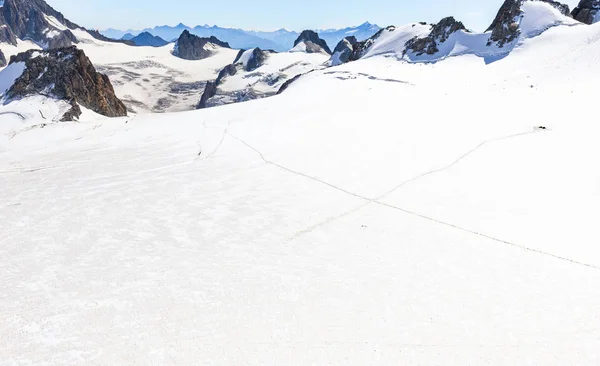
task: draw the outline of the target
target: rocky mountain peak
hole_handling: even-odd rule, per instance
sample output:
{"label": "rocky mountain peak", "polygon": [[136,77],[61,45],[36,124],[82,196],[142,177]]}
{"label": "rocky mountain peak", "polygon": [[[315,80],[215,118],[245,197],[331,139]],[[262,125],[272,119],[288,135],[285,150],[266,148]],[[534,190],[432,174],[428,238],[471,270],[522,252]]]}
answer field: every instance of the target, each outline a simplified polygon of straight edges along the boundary
{"label": "rocky mountain peak", "polygon": [[600,9],[600,0],[581,0],[577,7],[574,8],[571,14],[573,18],[583,23],[590,24],[600,21],[600,16],[598,16]]}
{"label": "rocky mountain peak", "polygon": [[433,55],[439,51],[439,45],[447,40],[450,36],[452,34],[461,30],[466,31],[466,29],[462,22],[456,20],[452,17],[448,17],[443,19],[432,27],[430,34],[427,37],[421,38],[416,37],[409,40],[406,44],[404,52],[412,51],[418,56],[425,54]]}
{"label": "rocky mountain peak", "polygon": [[208,38],[201,37],[191,34],[188,30],[184,30],[176,42],[173,54],[174,55],[183,59],[190,60],[200,60],[209,57],[213,54],[213,50],[209,47],[206,46],[209,44],[217,45],[221,47],[230,48],[229,43],[220,41],[217,37],[212,36]]}
{"label": "rocky mountain peak", "polygon": [[[485,32],[491,32],[491,33],[488,45],[496,44],[498,47],[502,47],[506,44],[513,42],[520,34],[519,24],[523,14],[521,7],[526,0],[506,0],[501,7],[494,20]],[[567,5],[551,0],[536,0],[550,4],[558,10],[564,15],[570,15],[569,7]]]}
{"label": "rocky mountain peak", "polygon": [[294,48],[296,48],[300,43],[304,43],[306,47],[305,52],[310,53],[317,53],[323,51],[331,55],[332,53],[329,47],[325,41],[319,37],[318,33],[311,30],[304,30],[294,42]]}
{"label": "rocky mountain peak", "polygon": [[7,91],[5,97],[9,100],[19,99],[34,95],[43,95],[70,103],[71,109],[63,115],[62,120],[76,120],[81,114],[80,105],[102,115],[112,117],[123,116],[127,115],[126,107],[116,96],[109,78],[105,75],[98,73],[83,51],[71,45],[71,47],[55,49],[44,51],[31,50],[11,57],[10,64],[23,63],[24,71]]}
{"label": "rocky mountain peak", "polygon": [[244,70],[248,72],[252,71],[262,66],[266,61],[271,53],[275,51],[266,51],[259,48],[255,48],[250,50],[240,50],[233,63],[233,65],[241,65]]}
{"label": "rocky mountain peak", "polygon": [[[30,39],[46,48],[60,47],[70,45],[76,41],[75,37],[70,30],[79,28],[79,26],[65,18],[62,14],[51,7],[43,0],[5,0],[4,4],[0,10],[0,24],[6,25],[0,32],[0,42],[5,42],[16,45],[16,39]],[[53,24],[54,20],[62,25],[60,28]]]}
{"label": "rocky mountain peak", "polygon": [[355,46],[358,42],[355,36],[350,36],[341,40],[336,46],[333,52],[333,54],[330,60],[330,64],[333,66],[345,63],[351,60],[354,50]]}

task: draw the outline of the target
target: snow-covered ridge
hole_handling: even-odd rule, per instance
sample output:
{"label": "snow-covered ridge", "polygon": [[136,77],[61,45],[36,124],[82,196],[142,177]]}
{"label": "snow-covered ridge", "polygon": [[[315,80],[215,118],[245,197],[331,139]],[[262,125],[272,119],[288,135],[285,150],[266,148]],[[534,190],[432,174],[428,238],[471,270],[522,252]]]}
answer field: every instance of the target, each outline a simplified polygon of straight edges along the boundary
{"label": "snow-covered ridge", "polygon": [[[417,23],[399,27],[390,27],[382,30],[370,39],[355,46],[360,48],[359,58],[367,58],[380,55],[391,56],[411,62],[431,62],[443,60],[448,57],[471,54],[481,57],[489,61],[493,61],[509,53],[516,47],[529,38],[535,37],[554,26],[570,26],[582,24],[565,15],[556,6],[544,1],[526,0],[515,0],[519,2],[512,5],[519,7],[519,15],[512,20],[510,27],[515,28],[515,37],[507,43],[491,41],[491,32],[479,33],[472,32],[460,27],[455,30],[436,30],[439,25],[430,25],[422,23]],[[410,43],[414,44],[419,41],[427,41],[431,43],[430,52],[422,51],[418,52],[411,48]],[[335,54],[330,62],[335,65],[340,63]],[[513,0],[507,0],[506,4],[516,2]],[[440,36],[436,32],[444,35]]]}

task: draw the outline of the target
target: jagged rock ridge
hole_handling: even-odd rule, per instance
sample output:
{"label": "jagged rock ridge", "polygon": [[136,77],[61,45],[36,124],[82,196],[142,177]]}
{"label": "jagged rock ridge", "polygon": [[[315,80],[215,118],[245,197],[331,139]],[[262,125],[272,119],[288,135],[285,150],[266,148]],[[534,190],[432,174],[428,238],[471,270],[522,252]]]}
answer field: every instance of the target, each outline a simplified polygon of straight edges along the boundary
{"label": "jagged rock ridge", "polygon": [[229,43],[221,41],[215,37],[205,38],[199,37],[192,34],[187,30],[184,30],[176,42],[173,55],[188,60],[200,60],[211,56],[214,51],[212,50],[210,45],[214,45],[226,48],[230,48]]}
{"label": "jagged rock ridge", "polygon": [[415,53],[418,56],[425,54],[432,55],[439,52],[439,44],[443,43],[448,39],[451,34],[462,30],[467,31],[462,22],[457,21],[452,17],[448,17],[443,19],[438,23],[432,27],[431,33],[426,37],[423,38],[415,37],[410,40],[406,43],[404,53],[411,51]]}
{"label": "jagged rock ridge", "polygon": [[10,63],[24,63],[25,67],[22,74],[5,94],[8,101],[34,95],[43,95],[71,103],[71,109],[63,115],[62,120],[75,120],[81,115],[80,105],[100,114],[110,117],[127,116],[126,106],[116,97],[110,79],[105,75],[98,73],[83,51],[71,45],[71,47],[42,51],[31,50],[11,57]]}
{"label": "jagged rock ridge", "polygon": [[[76,38],[70,30],[79,28],[79,26],[65,18],[61,13],[55,10],[42,0],[5,0],[2,8],[0,8],[0,24],[7,25],[0,32],[0,42],[5,42],[16,45],[16,39],[30,39],[44,47],[48,48],[65,46],[76,42]],[[53,17],[67,29],[60,29],[55,26],[49,21],[48,17]]]}

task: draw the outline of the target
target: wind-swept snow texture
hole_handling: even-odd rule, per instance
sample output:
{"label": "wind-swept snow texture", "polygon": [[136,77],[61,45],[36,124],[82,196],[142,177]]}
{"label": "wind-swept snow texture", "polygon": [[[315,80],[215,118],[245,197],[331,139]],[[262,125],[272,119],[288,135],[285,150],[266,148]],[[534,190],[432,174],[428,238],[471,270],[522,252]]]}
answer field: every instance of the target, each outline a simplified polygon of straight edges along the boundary
{"label": "wind-swept snow texture", "polygon": [[470,53],[435,63],[398,62],[395,58],[372,57],[303,75],[280,96],[200,111],[108,119],[84,113],[79,123],[55,123],[44,118],[43,100],[27,100],[0,106],[0,359],[2,365],[286,364],[423,365],[598,365],[600,361],[600,232],[597,228],[600,199],[600,129],[594,108],[600,76],[600,26],[556,27],[519,43],[508,57],[490,64]]}

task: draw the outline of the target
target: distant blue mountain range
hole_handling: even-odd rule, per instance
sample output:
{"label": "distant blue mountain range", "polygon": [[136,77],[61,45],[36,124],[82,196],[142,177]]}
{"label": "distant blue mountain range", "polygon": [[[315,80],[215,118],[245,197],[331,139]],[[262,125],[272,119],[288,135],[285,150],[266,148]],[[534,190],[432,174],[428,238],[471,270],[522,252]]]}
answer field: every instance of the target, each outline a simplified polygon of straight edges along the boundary
{"label": "distant blue mountain range", "polygon": [[[108,29],[101,32],[104,36],[115,39],[120,39],[131,40],[143,33],[147,33],[161,38],[167,41],[173,41],[177,39],[185,29],[191,33],[203,37],[215,36],[221,40],[230,44],[232,48],[241,49],[248,49],[258,47],[266,50],[271,49],[279,52],[286,51],[292,48],[294,42],[300,34],[298,32],[282,29],[270,32],[258,31],[248,31],[240,29],[230,28],[224,28],[216,26],[196,26],[192,28],[180,23],[175,26],[160,26],[139,30],[126,30]],[[339,41],[348,36],[354,36],[359,40],[367,39],[382,28],[377,25],[366,22],[358,26],[339,29],[316,30],[321,38],[325,40],[331,49],[335,47]],[[143,36],[147,40],[147,34]]]}

